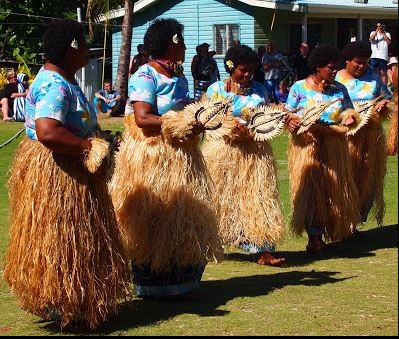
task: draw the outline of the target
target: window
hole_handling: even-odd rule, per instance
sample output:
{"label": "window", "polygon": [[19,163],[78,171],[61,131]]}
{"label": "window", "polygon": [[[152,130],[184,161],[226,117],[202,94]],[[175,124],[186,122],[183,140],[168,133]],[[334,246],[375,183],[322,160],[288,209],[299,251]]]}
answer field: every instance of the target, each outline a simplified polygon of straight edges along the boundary
{"label": "window", "polygon": [[213,37],[215,52],[216,50],[216,55],[225,55],[228,49],[233,46],[233,40],[239,40],[239,24],[224,24],[222,25],[213,25],[213,33],[214,37]]}

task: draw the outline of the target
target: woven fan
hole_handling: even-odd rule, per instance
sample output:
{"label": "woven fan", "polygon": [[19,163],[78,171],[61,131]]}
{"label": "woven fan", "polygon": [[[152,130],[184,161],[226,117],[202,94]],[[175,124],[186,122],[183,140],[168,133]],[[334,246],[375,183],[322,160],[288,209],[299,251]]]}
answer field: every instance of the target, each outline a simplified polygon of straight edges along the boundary
{"label": "woven fan", "polygon": [[333,100],[324,102],[319,102],[312,106],[307,106],[305,109],[304,113],[301,117],[301,121],[299,129],[298,128],[297,134],[300,134],[306,132],[320,117],[326,108],[333,104],[334,103],[343,99],[339,98],[338,98]]}
{"label": "woven fan", "polygon": [[355,127],[349,129],[347,133],[345,134],[350,135],[355,135],[361,128],[367,124],[370,118],[373,114],[375,105],[381,100],[385,98],[382,95],[372,100],[358,101],[354,101],[354,107],[356,111],[359,115],[360,120],[358,124],[357,123]]}
{"label": "woven fan", "polygon": [[249,123],[248,128],[253,130],[254,136],[254,140],[258,141],[262,141],[271,139],[281,133],[285,125],[285,121],[287,113],[281,106],[273,107],[265,105],[261,105],[255,108]]}
{"label": "woven fan", "polygon": [[228,97],[221,101],[215,101],[204,98],[197,102],[191,104],[187,106],[184,110],[185,113],[194,114],[195,119],[203,124],[206,130],[214,130],[219,128],[222,126],[222,122],[231,107],[232,98]]}

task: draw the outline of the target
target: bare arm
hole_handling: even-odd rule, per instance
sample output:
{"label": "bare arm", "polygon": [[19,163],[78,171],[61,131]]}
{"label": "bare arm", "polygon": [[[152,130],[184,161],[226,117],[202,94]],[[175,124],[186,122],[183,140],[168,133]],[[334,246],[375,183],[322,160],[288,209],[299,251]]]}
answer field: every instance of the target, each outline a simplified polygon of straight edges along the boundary
{"label": "bare arm", "polygon": [[160,116],[154,114],[153,106],[149,103],[140,101],[141,102],[137,101],[133,103],[135,120],[138,127],[143,129],[145,131],[152,133],[161,133],[161,121]]}
{"label": "bare arm", "polygon": [[91,142],[87,139],[78,137],[65,128],[65,127],[60,121],[49,118],[40,118],[35,121],[36,125],[36,131],[38,139],[42,144],[52,151],[56,153],[64,154],[76,159],[83,159],[85,151],[89,151],[91,148]]}

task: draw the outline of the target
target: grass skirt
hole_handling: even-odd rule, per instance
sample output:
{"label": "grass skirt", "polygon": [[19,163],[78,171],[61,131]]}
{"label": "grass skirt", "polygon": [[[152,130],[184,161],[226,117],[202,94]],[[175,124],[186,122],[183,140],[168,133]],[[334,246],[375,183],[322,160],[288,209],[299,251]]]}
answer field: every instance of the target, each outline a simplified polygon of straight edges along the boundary
{"label": "grass skirt", "polygon": [[373,207],[373,214],[376,221],[381,226],[383,221],[383,217],[385,212],[385,206],[383,193],[384,189],[384,180],[386,173],[386,163],[387,157],[386,140],[381,121],[378,117],[372,116],[366,125],[361,128],[354,136],[348,136],[350,154],[353,168],[353,173],[359,196],[359,205],[362,221],[365,222],[370,211]]}
{"label": "grass skirt", "polygon": [[154,273],[165,272],[187,266],[205,265],[209,260],[218,259],[223,253],[217,234],[217,218],[215,209],[211,203],[211,193],[205,165],[198,146],[199,142],[197,138],[174,144],[164,141],[160,135],[144,135],[141,129],[136,126],[133,115],[126,119],[126,128],[121,145],[115,159],[116,163],[113,177],[109,186],[116,212],[117,218],[125,233],[126,248],[134,266],[148,265]]}
{"label": "grass skirt", "polygon": [[309,227],[314,227],[322,229],[327,240],[338,241],[348,238],[359,220],[358,203],[358,196],[351,165],[347,140],[344,133],[336,132],[331,128],[326,126],[316,126],[318,128],[299,135],[290,135],[288,146],[288,165],[289,171],[292,214],[291,229],[296,235],[300,235]]}
{"label": "grass skirt", "polygon": [[256,142],[249,136],[245,141],[239,141],[220,139],[206,141],[202,148],[207,165],[216,188],[214,197],[220,219],[219,224],[219,234],[224,244],[232,245],[238,247],[243,243],[249,243],[261,247],[267,243],[272,245],[281,242],[285,232],[285,225],[277,185],[276,165],[271,147],[268,142]]}
{"label": "grass skirt", "polygon": [[387,152],[388,155],[397,155],[398,153],[398,93],[399,92],[395,91],[393,97],[392,108],[392,113],[390,119],[390,123],[388,135]]}
{"label": "grass skirt", "polygon": [[49,310],[56,310],[62,328],[72,324],[94,329],[116,311],[118,299],[126,296],[130,277],[121,239],[112,205],[105,181],[100,175],[90,174],[81,163],[63,155],[54,154],[39,142],[24,139],[18,147],[12,164],[9,188],[11,219],[10,242],[6,258],[4,277],[18,298],[24,309],[50,321]]}

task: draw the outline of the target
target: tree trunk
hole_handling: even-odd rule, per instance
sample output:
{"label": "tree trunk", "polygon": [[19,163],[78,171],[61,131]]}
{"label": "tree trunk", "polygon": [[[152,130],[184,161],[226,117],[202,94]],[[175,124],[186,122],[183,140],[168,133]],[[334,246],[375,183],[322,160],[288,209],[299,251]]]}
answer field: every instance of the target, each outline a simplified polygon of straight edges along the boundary
{"label": "tree trunk", "polygon": [[127,85],[128,83],[128,74],[131,52],[131,46],[133,30],[133,22],[134,4],[134,0],[125,0],[124,3],[125,14],[123,18],[122,29],[122,39],[120,52],[119,56],[117,72],[115,85],[115,89],[119,91],[124,101],[127,99],[128,95]]}

